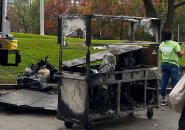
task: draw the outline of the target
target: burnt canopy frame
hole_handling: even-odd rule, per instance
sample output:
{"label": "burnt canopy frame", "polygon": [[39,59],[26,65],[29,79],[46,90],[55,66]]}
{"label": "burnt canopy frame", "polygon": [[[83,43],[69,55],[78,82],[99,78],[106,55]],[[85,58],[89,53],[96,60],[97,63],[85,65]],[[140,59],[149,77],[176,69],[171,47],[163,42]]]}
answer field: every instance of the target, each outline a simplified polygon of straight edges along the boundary
{"label": "burnt canopy frame", "polygon": [[[152,29],[153,28],[157,29],[157,31],[155,35],[155,42],[149,42],[149,44],[159,44],[161,41],[161,34],[160,36],[161,30],[161,23],[160,19],[156,18],[144,17],[128,16],[120,15],[117,16],[113,15],[105,15],[96,14],[92,15],[60,15],[58,18],[58,44],[60,44],[59,61],[59,66],[60,72],[62,69],[62,61],[63,63],[62,56],[62,50],[64,47],[64,42],[65,42],[63,26],[65,26],[64,23],[65,20],[76,19],[81,19],[85,21],[85,32],[86,34],[84,38],[85,43],[87,47],[88,52],[87,53],[87,57],[89,52],[90,53],[89,48],[91,44],[91,28],[92,20],[96,20],[100,19],[105,20],[112,20],[125,21],[129,23],[130,25],[130,40],[129,38],[130,43],[128,44],[137,44],[137,42],[135,42],[135,38],[134,27],[135,23],[144,19],[149,20],[151,20],[152,25]],[[87,62],[87,66],[89,66],[89,62]],[[88,57],[85,58],[89,59]]]}
{"label": "burnt canopy frame", "polygon": [[[90,25],[92,20],[100,19],[105,20],[105,19],[107,20],[111,20],[128,21],[133,26],[135,22],[135,20],[141,21],[141,20],[145,19],[149,19],[151,20],[153,24],[158,30],[158,38],[156,42],[160,42],[161,38],[160,37],[160,27],[161,29],[160,25],[161,23],[160,19],[156,18],[142,17],[128,16],[118,15],[120,16],[108,15],[100,15],[96,14],[92,15],[60,15],[58,19],[58,44],[62,44],[64,39],[62,35],[62,28],[63,20],[66,19],[78,18],[85,19],[86,21],[86,26],[87,28],[86,33],[89,35],[86,35],[86,39],[90,40],[88,41],[89,43],[88,42],[89,46],[91,42],[90,43],[91,35],[90,36],[91,32],[91,31],[87,29],[90,29],[91,25]],[[133,28],[132,26],[131,28]],[[134,42],[134,39],[133,40]]]}

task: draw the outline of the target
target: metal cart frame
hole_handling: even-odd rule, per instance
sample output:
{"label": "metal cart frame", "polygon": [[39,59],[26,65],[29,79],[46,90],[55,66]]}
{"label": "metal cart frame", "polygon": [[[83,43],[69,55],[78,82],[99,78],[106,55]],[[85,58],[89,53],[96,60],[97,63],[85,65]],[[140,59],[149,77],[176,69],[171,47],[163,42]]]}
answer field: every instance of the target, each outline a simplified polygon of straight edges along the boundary
{"label": "metal cart frame", "polygon": [[[158,78],[159,68],[159,60],[158,47],[160,40],[160,20],[156,18],[145,18],[139,17],[121,16],[99,15],[60,15],[58,21],[58,42],[60,45],[60,65],[60,76],[58,94],[58,111],[57,118],[64,121],[65,127],[70,128],[73,126],[73,123],[83,125],[85,130],[94,130],[93,122],[102,121],[118,118],[122,117],[126,112],[131,114],[136,111],[147,109],[147,117],[150,119],[153,115],[153,108],[159,107],[158,106],[159,80]],[[126,21],[130,23],[130,41],[129,45],[135,45],[134,38],[134,25],[137,21],[146,20],[150,20],[152,24],[151,28],[155,29],[155,35],[156,41],[147,43],[150,46],[141,50],[139,54],[140,55],[142,64],[146,65],[147,67],[138,68],[130,69],[125,69],[108,73],[91,73],[91,65],[90,46],[94,44],[91,43],[91,22],[95,19],[100,19],[117,20]],[[75,19],[82,19],[84,22],[86,32],[85,42],[87,47],[86,54],[84,61],[86,65],[83,71],[83,75],[81,72],[71,72],[64,69],[64,64],[62,58],[64,46],[64,32],[66,28],[66,20],[73,20]],[[115,111],[111,113],[106,114],[106,111],[97,111],[95,104],[91,104],[92,98],[93,93],[94,95],[94,87],[105,85],[112,88],[115,91],[113,96],[115,97],[111,108]],[[139,94],[135,99],[137,104],[140,105],[134,107],[129,105],[122,104],[123,96],[126,91],[127,86],[131,86],[133,92],[139,92]],[[151,55],[154,50],[155,52],[155,56]],[[141,99],[137,100],[139,96]],[[149,101],[152,100],[152,102]]]}

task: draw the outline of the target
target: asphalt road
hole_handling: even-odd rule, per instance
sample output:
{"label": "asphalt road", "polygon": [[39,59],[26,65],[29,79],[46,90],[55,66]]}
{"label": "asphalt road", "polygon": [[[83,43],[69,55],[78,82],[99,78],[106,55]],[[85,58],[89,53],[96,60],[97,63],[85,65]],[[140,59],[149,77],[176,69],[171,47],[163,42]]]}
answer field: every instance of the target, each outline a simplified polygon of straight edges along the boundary
{"label": "asphalt road", "polygon": [[[177,113],[173,111],[170,105],[166,106],[159,106],[159,108],[154,109],[154,115],[152,119],[148,119],[146,115],[146,110],[136,112],[132,115],[127,115],[127,114],[122,118],[119,120],[110,121],[102,123],[95,124],[95,130],[148,130],[177,130],[179,126],[177,126],[180,115],[180,114]],[[55,118],[57,113],[53,111],[33,110],[16,109],[16,108],[7,107],[0,105],[0,130],[69,130],[64,127],[63,122]],[[83,128],[82,127],[78,125],[74,125],[73,130],[83,130]]]}

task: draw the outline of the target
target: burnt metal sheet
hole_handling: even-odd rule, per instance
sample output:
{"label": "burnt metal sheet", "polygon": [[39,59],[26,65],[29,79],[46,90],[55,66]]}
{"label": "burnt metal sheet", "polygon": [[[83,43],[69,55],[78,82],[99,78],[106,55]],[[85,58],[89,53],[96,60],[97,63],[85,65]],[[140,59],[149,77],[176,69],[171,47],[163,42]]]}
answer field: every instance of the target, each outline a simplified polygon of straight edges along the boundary
{"label": "burnt metal sheet", "polygon": [[78,120],[85,122],[87,121],[87,113],[88,109],[89,109],[87,104],[88,100],[87,96],[88,92],[87,93],[88,88],[85,80],[71,79],[66,78],[62,78],[61,81],[61,83],[59,89],[59,99],[58,97],[59,103],[59,107],[58,111],[59,115],[63,115],[61,116],[67,118],[69,117],[69,119],[75,119],[76,121],[80,121]]}
{"label": "burnt metal sheet", "polygon": [[[65,67],[69,67],[81,65],[86,63],[86,57],[81,57],[83,58],[74,59],[69,61],[63,62],[63,66]],[[105,51],[101,52],[95,53],[91,55],[90,56],[90,62],[94,62],[100,60],[102,60],[104,55],[112,55],[112,53],[108,51]]]}
{"label": "burnt metal sheet", "polygon": [[58,96],[57,94],[52,94],[54,95],[44,93],[42,92],[35,91],[31,90],[21,89],[13,92],[0,97],[0,103],[8,104],[10,105],[14,105],[19,107],[23,106],[36,108],[40,108],[50,110],[57,110]]}
{"label": "burnt metal sheet", "polygon": [[117,55],[122,54],[128,52],[134,51],[138,50],[142,48],[142,46],[134,45],[124,45],[118,46],[114,45],[110,45],[109,47],[110,49],[109,50],[112,54]]}
{"label": "burnt metal sheet", "polygon": [[[120,45],[122,46],[116,45],[110,45],[108,46],[109,50],[108,51],[104,51],[95,53],[91,55],[90,56],[90,62],[94,62],[100,60],[102,60],[105,54],[106,55],[118,55],[124,53],[138,50],[142,48],[141,46],[135,45]],[[74,59],[69,61],[63,62],[63,67],[70,67],[75,66],[82,65],[86,63],[86,57],[81,57],[83,58]]]}

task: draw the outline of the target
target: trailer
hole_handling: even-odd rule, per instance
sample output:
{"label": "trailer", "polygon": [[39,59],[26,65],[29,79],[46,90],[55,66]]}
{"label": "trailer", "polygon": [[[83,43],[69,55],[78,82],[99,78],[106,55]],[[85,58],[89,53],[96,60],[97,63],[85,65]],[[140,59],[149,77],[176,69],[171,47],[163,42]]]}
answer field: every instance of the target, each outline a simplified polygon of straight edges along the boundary
{"label": "trailer", "polygon": [[[58,104],[58,111],[57,118],[64,121],[65,128],[72,128],[73,124],[78,124],[83,126],[85,130],[94,130],[94,123],[101,121],[105,121],[119,118],[123,116],[127,113],[132,114],[136,111],[144,110],[147,109],[146,115],[150,119],[153,115],[153,108],[158,107],[159,81],[159,52],[158,48],[160,40],[160,20],[156,18],[149,18],[130,16],[123,16],[101,15],[96,14],[92,15],[60,15],[58,21],[58,42],[60,45],[60,58],[59,71]],[[124,30],[128,30],[128,40],[124,40],[120,43],[98,44],[92,40],[92,33],[93,35],[92,25],[102,22],[103,21],[108,21],[111,23],[115,21],[121,25],[126,23]],[[84,42],[85,46],[77,49],[71,48],[70,45],[67,45],[65,40],[67,35],[80,28],[84,33]],[[64,62],[63,58],[68,50],[83,51],[84,57]],[[141,31],[136,31],[138,26],[144,28],[143,31],[150,40],[143,41],[136,39],[137,35],[135,34]],[[92,47],[97,48],[104,48],[105,50],[95,53],[91,53]]]}

